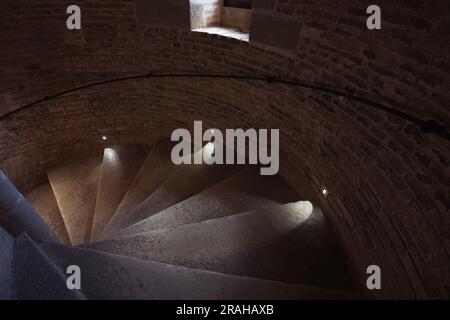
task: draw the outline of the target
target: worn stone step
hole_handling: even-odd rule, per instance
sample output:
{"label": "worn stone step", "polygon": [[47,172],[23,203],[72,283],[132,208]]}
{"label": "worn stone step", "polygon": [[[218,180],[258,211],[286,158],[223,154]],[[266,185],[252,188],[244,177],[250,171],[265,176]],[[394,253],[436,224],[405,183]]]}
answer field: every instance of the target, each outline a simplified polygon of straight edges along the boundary
{"label": "worn stone step", "polygon": [[146,261],[92,250],[77,248],[72,248],[46,243],[40,247],[63,268],[72,264],[80,266],[83,276],[82,288],[89,299],[194,299],[313,299],[344,299],[350,297],[347,293],[308,286],[291,284],[248,277],[237,276],[150,261]]}
{"label": "worn stone step", "polygon": [[33,207],[45,221],[55,232],[60,238],[63,242],[67,244],[71,244],[69,235],[59,208],[54,194],[51,186],[48,181],[38,186],[31,191],[25,195],[25,197]]}
{"label": "worn stone step", "polygon": [[145,145],[127,145],[123,146],[113,146],[105,148],[104,152],[96,203],[91,235],[91,240],[97,239],[113,215],[131,184],[143,162],[150,151],[150,147]]}
{"label": "worn stone step", "polygon": [[150,217],[116,233],[112,236],[120,236],[131,235],[159,229],[171,228],[186,224],[193,223],[234,214],[253,210],[259,208],[274,208],[280,204],[297,201],[298,197],[288,184],[279,176],[261,176],[259,173],[259,168],[251,167],[209,188]]}
{"label": "worn stone step", "polygon": [[165,209],[202,191],[242,170],[242,167],[236,166],[208,165],[205,164],[201,165],[180,165],[176,167],[173,174],[157,189],[137,207],[126,215],[123,218],[116,228],[118,230],[129,226],[160,212]]}
{"label": "worn stone step", "polygon": [[74,245],[83,243],[89,241],[90,237],[98,187],[101,165],[101,157],[96,157],[85,160],[74,162],[48,171],[48,176],[62,216],[64,220],[71,241]]}
{"label": "worn stone step", "polygon": [[12,264],[12,298],[19,300],[84,300],[85,296],[79,290],[69,290],[66,283],[67,279],[64,273],[60,269],[25,233],[15,239],[15,249]]}
{"label": "worn stone step", "polygon": [[329,228],[321,211],[308,202],[297,202],[278,206],[277,208],[260,209],[245,213],[180,226],[176,228],[159,230],[131,236],[112,239],[100,242],[89,244],[84,247],[145,260],[149,260],[223,273],[292,283],[305,284],[324,288],[349,289],[350,283],[344,256],[333,233]]}
{"label": "worn stone step", "polygon": [[159,140],[145,160],[140,169],[114,213],[109,222],[103,231],[105,235],[115,230],[116,226],[126,214],[130,213],[134,209],[142,202],[166,180],[170,174],[173,167],[170,157],[172,145],[168,140]]}

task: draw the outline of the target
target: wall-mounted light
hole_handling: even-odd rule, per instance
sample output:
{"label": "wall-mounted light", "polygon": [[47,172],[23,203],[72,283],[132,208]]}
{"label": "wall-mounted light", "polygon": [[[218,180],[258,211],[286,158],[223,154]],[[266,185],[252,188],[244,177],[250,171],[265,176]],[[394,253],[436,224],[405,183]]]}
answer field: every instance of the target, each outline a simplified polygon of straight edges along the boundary
{"label": "wall-mounted light", "polygon": [[323,196],[324,196],[326,199],[329,194],[329,192],[327,188],[326,187],[322,187],[321,191]]}
{"label": "wall-mounted light", "polygon": [[108,137],[104,135],[103,137],[102,135],[102,140],[105,141],[109,140],[108,139]]}

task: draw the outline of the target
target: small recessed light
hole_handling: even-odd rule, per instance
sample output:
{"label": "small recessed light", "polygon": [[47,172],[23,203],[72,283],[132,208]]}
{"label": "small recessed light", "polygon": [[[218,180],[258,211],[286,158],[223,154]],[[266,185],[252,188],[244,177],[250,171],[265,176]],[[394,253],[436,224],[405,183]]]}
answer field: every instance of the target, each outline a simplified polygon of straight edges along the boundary
{"label": "small recessed light", "polygon": [[329,194],[329,193],[328,189],[324,187],[323,189],[322,187],[322,195],[326,198]]}
{"label": "small recessed light", "polygon": [[102,140],[106,141],[107,139],[108,141],[108,137],[106,136],[102,136]]}

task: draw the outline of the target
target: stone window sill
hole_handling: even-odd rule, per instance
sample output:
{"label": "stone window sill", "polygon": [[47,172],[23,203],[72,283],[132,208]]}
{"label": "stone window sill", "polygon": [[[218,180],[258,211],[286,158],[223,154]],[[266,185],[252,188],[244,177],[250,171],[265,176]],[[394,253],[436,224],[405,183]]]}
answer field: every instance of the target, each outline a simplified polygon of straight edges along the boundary
{"label": "stone window sill", "polygon": [[215,34],[227,37],[236,39],[242,41],[249,42],[249,34],[241,31],[239,29],[227,27],[207,27],[203,28],[199,28],[191,30],[197,32],[202,32],[211,34]]}

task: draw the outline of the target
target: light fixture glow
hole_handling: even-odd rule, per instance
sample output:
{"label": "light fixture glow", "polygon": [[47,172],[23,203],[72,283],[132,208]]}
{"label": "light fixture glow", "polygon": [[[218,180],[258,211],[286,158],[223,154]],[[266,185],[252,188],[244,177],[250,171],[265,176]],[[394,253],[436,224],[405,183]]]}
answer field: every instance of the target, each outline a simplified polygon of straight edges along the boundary
{"label": "light fixture glow", "polygon": [[102,136],[102,140],[107,141],[108,139],[108,137],[106,136]]}
{"label": "light fixture glow", "polygon": [[203,158],[205,161],[211,159],[214,153],[215,149],[214,144],[210,142],[209,142],[202,148],[203,154]]}
{"label": "light fixture glow", "polygon": [[105,157],[111,162],[116,162],[118,158],[118,156],[115,150],[111,148],[106,148],[104,152]]}
{"label": "light fixture glow", "polygon": [[294,204],[293,205],[293,209],[294,207],[296,211],[296,215],[302,219],[303,220],[302,222],[310,217],[314,210],[314,208],[313,204],[309,201],[299,201]]}
{"label": "light fixture glow", "polygon": [[329,195],[329,192],[327,188],[323,187],[322,189],[322,193],[325,198]]}

